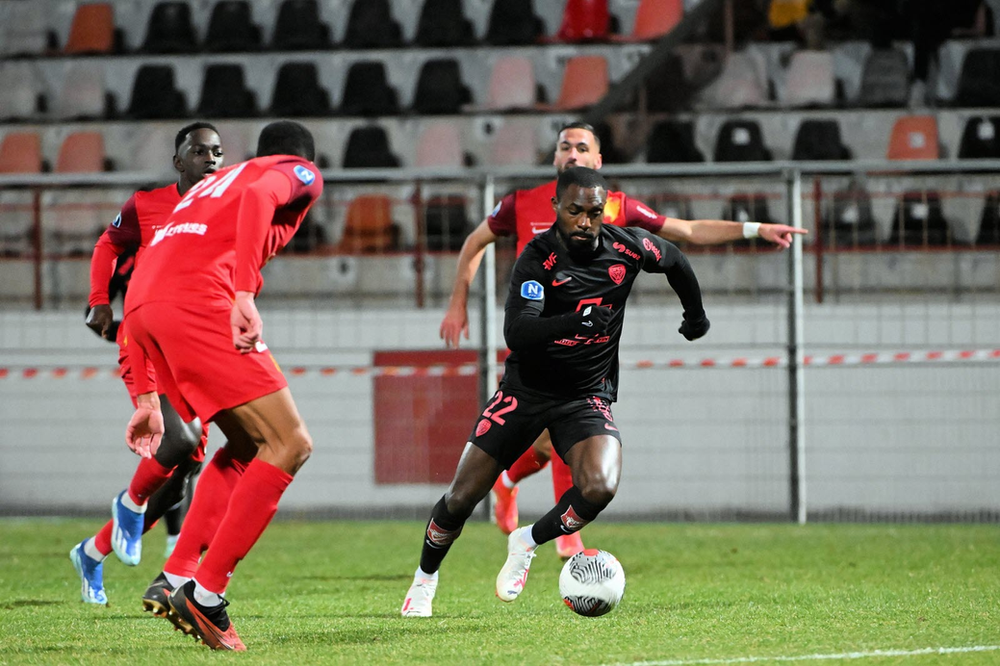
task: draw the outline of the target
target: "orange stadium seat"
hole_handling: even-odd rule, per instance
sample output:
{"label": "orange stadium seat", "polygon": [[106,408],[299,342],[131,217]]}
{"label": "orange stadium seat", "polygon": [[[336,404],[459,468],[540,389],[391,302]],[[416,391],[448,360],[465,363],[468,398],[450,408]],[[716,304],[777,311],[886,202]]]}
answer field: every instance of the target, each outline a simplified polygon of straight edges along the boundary
{"label": "orange stadium seat", "polygon": [[64,53],[69,54],[96,54],[113,52],[115,47],[115,30],[112,5],[105,2],[79,5],[74,15],[68,39],[64,47]]}
{"label": "orange stadium seat", "polygon": [[575,56],[568,60],[565,68],[559,98],[554,106],[554,110],[565,111],[581,109],[597,103],[609,92],[609,79],[607,62],[603,56]]}
{"label": "orange stadium seat", "polygon": [[370,194],[357,196],[349,205],[346,213],[344,232],[337,251],[348,253],[379,253],[398,249],[398,228],[392,218],[392,204],[390,198],[385,195]]}
{"label": "orange stadium seat", "polygon": [[934,116],[923,115],[919,116],[905,116],[898,119],[895,123],[891,133],[887,154],[887,158],[891,160],[933,160],[939,158],[938,128]]}
{"label": "orange stadium seat", "polygon": [[574,42],[604,40],[609,36],[611,19],[608,7],[608,0],[567,0],[563,14],[562,22],[557,34],[557,40],[565,42]]}
{"label": "orange stadium seat", "polygon": [[99,172],[105,171],[105,155],[103,137],[99,132],[76,132],[68,135],[63,142],[58,155],[54,171],[58,173]]}
{"label": "orange stadium seat", "polygon": [[641,0],[637,10],[633,29],[629,35],[616,38],[622,41],[647,41],[654,40],[668,33],[683,19],[684,11],[683,0]]}
{"label": "orange stadium seat", "polygon": [[43,161],[42,163],[41,143],[39,135],[34,132],[15,132],[5,135],[0,146],[0,173],[38,173],[42,171]]}

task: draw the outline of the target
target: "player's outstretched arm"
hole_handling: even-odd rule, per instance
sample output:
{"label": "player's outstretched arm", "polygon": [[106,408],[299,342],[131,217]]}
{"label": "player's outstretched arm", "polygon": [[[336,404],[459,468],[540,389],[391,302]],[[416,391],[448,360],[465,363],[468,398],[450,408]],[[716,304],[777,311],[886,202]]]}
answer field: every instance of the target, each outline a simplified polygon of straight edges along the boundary
{"label": "player's outstretched arm", "polygon": [[469,291],[487,246],[498,238],[490,229],[487,221],[483,220],[469,235],[464,242],[459,255],[455,280],[448,308],[440,326],[439,335],[448,348],[458,348],[462,336],[469,339],[469,327],[467,309]]}
{"label": "player's outstretched arm", "polygon": [[164,424],[158,394],[153,391],[138,395],[136,399],[137,407],[127,426],[126,433],[126,444],[134,452],[144,458],[150,458],[156,453],[164,432]]}
{"label": "player's outstretched arm", "polygon": [[750,222],[742,223],[720,220],[684,220],[667,217],[657,236],[673,242],[687,242],[700,245],[712,245],[750,238],[759,237],[783,249],[790,247],[793,235],[807,234],[808,230],[781,224],[773,224]]}

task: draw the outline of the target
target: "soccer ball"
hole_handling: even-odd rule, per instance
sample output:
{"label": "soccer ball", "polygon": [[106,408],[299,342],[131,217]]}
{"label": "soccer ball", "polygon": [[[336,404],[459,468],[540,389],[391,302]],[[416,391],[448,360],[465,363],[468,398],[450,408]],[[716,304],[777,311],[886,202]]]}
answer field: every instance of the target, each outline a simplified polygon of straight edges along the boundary
{"label": "soccer ball", "polygon": [[590,617],[601,616],[613,610],[620,602],[623,597],[626,583],[624,570],[616,557],[606,551],[594,549],[586,549],[567,560],[562,569],[559,579],[560,592],[566,605],[578,614]]}

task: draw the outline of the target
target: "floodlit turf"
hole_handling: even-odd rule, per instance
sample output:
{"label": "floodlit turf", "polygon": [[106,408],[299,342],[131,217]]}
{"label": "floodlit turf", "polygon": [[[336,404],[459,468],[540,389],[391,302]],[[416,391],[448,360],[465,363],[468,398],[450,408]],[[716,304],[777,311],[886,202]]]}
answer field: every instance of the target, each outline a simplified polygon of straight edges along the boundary
{"label": "floodlit turf", "polygon": [[[418,560],[423,525],[415,522],[275,522],[239,569],[229,592],[231,616],[250,651],[247,655],[218,655],[141,611],[139,597],[162,563],[163,535],[159,528],[146,539],[142,566],[127,569],[111,556],[104,565],[110,608],[87,606],[79,601],[79,583],[67,554],[72,546],[100,525],[94,520],[0,520],[0,664],[219,664],[221,658],[259,664],[597,664],[800,656],[860,652],[1000,645],[1000,528],[993,526],[778,525],[594,524],[585,531],[586,544],[614,552],[627,572],[627,590],[620,608],[601,618],[579,618],[561,603],[556,582],[561,565],[550,544],[535,559],[525,593],[511,605],[494,598],[494,579],[505,557],[505,538],[490,524],[470,523],[444,565],[432,618],[401,618],[398,611]],[[852,664],[1000,664],[1000,650],[971,653],[863,657]]]}

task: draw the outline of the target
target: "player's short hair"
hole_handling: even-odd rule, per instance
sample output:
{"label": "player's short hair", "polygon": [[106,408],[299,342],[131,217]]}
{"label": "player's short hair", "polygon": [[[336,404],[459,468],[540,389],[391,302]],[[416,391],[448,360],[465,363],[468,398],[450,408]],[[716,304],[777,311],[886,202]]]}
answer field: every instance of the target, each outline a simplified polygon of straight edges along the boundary
{"label": "player's short hair", "polygon": [[270,123],[264,127],[259,136],[256,153],[257,157],[273,155],[294,155],[302,157],[311,161],[315,159],[315,148],[313,136],[306,127],[294,121],[283,120]]}
{"label": "player's short hair", "polygon": [[572,184],[584,189],[601,188],[606,192],[608,191],[607,183],[603,176],[597,171],[590,168],[578,166],[564,171],[558,177],[556,188],[556,199],[560,200],[565,192]]}
{"label": "player's short hair", "polygon": [[586,122],[578,121],[575,122],[567,123],[560,128],[557,134],[557,138],[562,132],[570,129],[579,129],[588,131],[593,135],[595,144],[598,150],[600,150],[600,139],[594,127]]}
{"label": "player's short hair", "polygon": [[218,134],[217,128],[209,122],[199,121],[185,126],[178,132],[175,138],[175,155],[189,134],[200,129],[207,129],[217,133]]}

